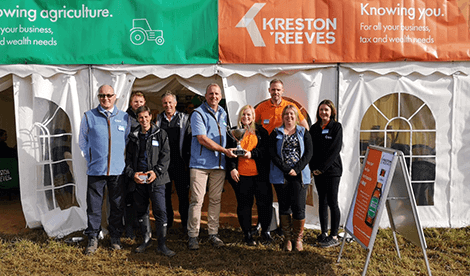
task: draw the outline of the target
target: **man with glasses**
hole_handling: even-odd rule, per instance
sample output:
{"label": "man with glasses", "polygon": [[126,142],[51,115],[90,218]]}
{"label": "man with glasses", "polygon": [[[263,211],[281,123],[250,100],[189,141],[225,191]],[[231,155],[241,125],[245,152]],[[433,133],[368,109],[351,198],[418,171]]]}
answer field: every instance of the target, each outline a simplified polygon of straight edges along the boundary
{"label": "man with glasses", "polygon": [[121,250],[120,236],[123,230],[122,215],[123,217],[123,200],[125,187],[122,176],[125,166],[125,158],[124,154],[128,135],[130,131],[130,126],[127,113],[118,109],[115,105],[116,97],[114,90],[110,85],[101,85],[98,90],[99,105],[95,108],[85,112],[81,122],[79,138],[79,146],[87,162],[87,173],[88,177],[87,194],[87,212],[88,226],[84,233],[88,236],[88,244],[85,251],[86,256],[92,254],[97,250],[98,242],[98,235],[101,230],[101,213],[105,188],[108,187],[108,194],[111,208],[109,218],[109,230],[111,238],[111,248],[115,250]]}

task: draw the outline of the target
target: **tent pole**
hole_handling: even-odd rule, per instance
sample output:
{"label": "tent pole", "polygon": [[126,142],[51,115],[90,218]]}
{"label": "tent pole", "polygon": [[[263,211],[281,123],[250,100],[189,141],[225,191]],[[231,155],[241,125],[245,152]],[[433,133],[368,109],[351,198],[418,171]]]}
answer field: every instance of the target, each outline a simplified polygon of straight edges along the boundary
{"label": "tent pole", "polygon": [[88,94],[88,106],[87,110],[93,108],[92,105],[93,99],[93,93],[92,76],[92,65],[89,65],[88,68],[88,73],[89,77],[88,82],[89,87]]}
{"label": "tent pole", "polygon": [[336,95],[335,93],[336,100],[335,98],[336,112],[337,112],[336,117],[337,121],[339,118],[339,113],[340,111],[338,107],[339,103],[339,77],[340,63],[337,63],[336,70],[336,74],[335,91]]}

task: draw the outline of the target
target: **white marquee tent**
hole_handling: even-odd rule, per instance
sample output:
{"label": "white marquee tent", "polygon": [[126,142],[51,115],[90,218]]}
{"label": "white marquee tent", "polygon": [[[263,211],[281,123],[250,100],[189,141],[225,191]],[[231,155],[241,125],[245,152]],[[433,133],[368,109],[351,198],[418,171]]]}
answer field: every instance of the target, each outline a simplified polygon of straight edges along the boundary
{"label": "white marquee tent", "polygon": [[[416,130],[416,134],[404,134],[399,137],[418,137],[423,132],[430,133],[431,141],[435,151],[424,156],[420,153],[409,158],[422,158],[434,164],[435,178],[428,181],[432,188],[431,199],[423,206],[417,207],[423,227],[462,227],[470,224],[470,214],[466,211],[470,206],[470,192],[465,181],[470,175],[470,166],[466,159],[470,151],[464,146],[470,142],[470,127],[464,123],[470,115],[466,109],[470,104],[470,63],[418,63],[404,62],[402,63],[299,65],[188,65],[132,66],[127,65],[77,66],[7,65],[0,66],[0,88],[13,87],[22,204],[27,226],[32,228],[42,226],[49,236],[62,237],[72,232],[86,228],[86,164],[78,147],[78,129],[83,112],[97,105],[97,88],[104,83],[113,85],[118,96],[117,106],[125,111],[131,91],[158,92],[174,79],[195,94],[203,95],[207,83],[218,82],[223,89],[231,122],[235,121],[238,110],[245,104],[255,105],[268,97],[268,83],[274,77],[283,79],[286,90],[285,95],[300,103],[314,121],[317,104],[321,99],[330,98],[337,104],[339,119],[344,128],[344,141],[342,153],[344,172],[341,183],[339,199],[344,221],[360,171],[361,146],[365,136],[372,135],[363,118],[375,117],[369,110],[372,105],[380,111],[382,98],[392,94],[413,96],[423,103],[417,110],[429,110],[426,121],[432,113],[435,124],[426,130]],[[318,228],[317,208],[309,205],[307,223],[309,227]],[[389,120],[377,124],[396,125],[393,121],[401,116],[389,117],[385,111],[378,113]],[[70,167],[71,174],[56,175],[55,170],[66,165]],[[57,148],[71,153],[57,155]],[[64,141],[68,147],[55,147]],[[389,134],[382,129],[385,138]],[[385,219],[381,225],[387,226]]]}

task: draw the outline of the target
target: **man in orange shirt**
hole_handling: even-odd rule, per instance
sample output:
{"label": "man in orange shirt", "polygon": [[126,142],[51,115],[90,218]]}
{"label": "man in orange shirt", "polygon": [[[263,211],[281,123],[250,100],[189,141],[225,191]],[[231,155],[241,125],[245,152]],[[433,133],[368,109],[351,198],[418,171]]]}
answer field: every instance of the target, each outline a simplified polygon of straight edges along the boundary
{"label": "man in orange shirt", "polygon": [[[277,127],[282,126],[282,112],[285,107],[290,104],[296,105],[291,102],[286,100],[282,98],[284,91],[284,87],[283,82],[279,79],[275,79],[270,82],[270,86],[268,90],[271,96],[271,99],[262,103],[258,105],[255,111],[256,115],[256,123],[261,125],[270,133]],[[299,120],[300,120],[299,124],[309,130],[308,122],[305,118],[301,113],[302,112],[298,108]]]}

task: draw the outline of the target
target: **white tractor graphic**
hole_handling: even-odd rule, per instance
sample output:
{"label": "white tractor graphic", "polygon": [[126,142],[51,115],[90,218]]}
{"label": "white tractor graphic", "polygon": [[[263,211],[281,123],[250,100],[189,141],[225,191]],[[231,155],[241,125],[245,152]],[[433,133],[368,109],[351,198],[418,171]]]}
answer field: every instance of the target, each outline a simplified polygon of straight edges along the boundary
{"label": "white tractor graphic", "polygon": [[158,45],[164,44],[163,31],[161,30],[152,30],[146,18],[142,19],[133,19],[133,27],[130,31],[130,38],[131,42],[135,45],[139,45],[143,44],[146,40],[150,41],[154,41]]}

